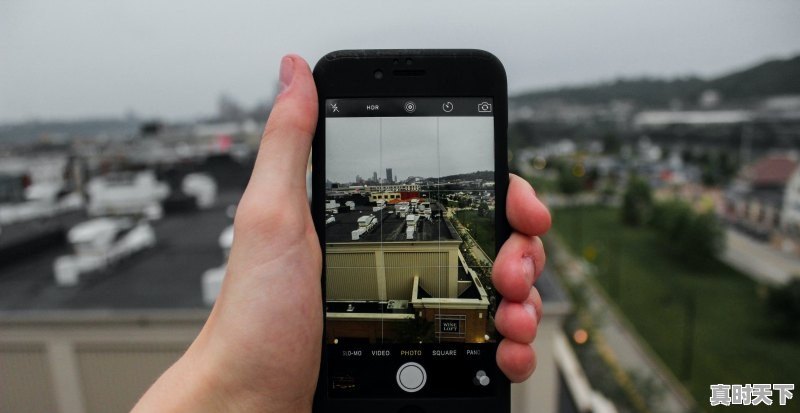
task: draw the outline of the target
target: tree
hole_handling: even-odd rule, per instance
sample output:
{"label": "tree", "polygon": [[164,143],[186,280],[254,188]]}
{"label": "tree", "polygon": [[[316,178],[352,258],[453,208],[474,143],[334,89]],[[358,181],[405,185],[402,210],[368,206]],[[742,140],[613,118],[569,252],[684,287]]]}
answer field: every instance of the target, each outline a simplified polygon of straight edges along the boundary
{"label": "tree", "polygon": [[712,212],[707,212],[699,214],[693,212],[690,216],[690,221],[683,229],[678,240],[682,254],[685,258],[685,262],[691,265],[703,265],[715,260],[717,256],[722,250],[723,246],[724,234],[715,214]]}
{"label": "tree", "polygon": [[692,210],[690,206],[684,202],[674,200],[670,200],[659,203],[654,206],[651,218],[651,225],[666,238],[678,239],[680,235],[691,219]]}
{"label": "tree", "polygon": [[699,266],[712,261],[721,251],[723,247],[724,234],[717,218],[713,212],[697,213],[686,202],[675,200],[658,203],[654,206],[650,223],[664,241],[665,249],[680,257],[681,261],[688,265]]}
{"label": "tree", "polygon": [[478,215],[482,217],[488,216],[487,215],[489,211],[488,206],[488,205],[485,201],[481,201],[478,207]]}
{"label": "tree", "polygon": [[650,214],[652,207],[652,194],[649,184],[645,181],[637,177],[632,177],[629,181],[623,196],[622,215],[622,220],[624,224],[632,226],[639,226],[644,224],[647,220]]}

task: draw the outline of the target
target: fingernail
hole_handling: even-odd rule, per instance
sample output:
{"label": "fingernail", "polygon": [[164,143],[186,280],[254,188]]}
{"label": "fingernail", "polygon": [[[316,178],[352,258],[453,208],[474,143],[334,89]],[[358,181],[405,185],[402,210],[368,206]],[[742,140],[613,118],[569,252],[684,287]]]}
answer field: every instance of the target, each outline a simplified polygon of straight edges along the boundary
{"label": "fingernail", "polygon": [[294,72],[293,68],[294,64],[293,60],[288,56],[284,56],[281,62],[279,79],[280,87],[280,92],[278,93],[283,93],[290,85],[292,81]]}
{"label": "fingernail", "polygon": [[533,258],[529,256],[523,256],[522,259],[522,265],[524,273],[532,283],[534,276],[534,272],[535,270],[534,265]]}
{"label": "fingernail", "polygon": [[537,320],[537,317],[536,310],[533,304],[529,303],[524,303],[523,306],[526,311],[531,315],[534,320]]}

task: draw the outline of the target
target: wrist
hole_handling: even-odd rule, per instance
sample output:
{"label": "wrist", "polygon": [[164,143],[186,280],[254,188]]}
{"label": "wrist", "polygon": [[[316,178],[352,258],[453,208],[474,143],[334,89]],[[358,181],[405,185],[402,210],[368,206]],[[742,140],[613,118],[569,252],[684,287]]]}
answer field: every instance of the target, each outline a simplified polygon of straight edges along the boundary
{"label": "wrist", "polygon": [[231,355],[242,354],[219,347],[223,343],[215,342],[216,346],[211,346],[206,337],[208,324],[183,356],[170,367],[150,388],[133,409],[132,413],[157,412],[185,412],[200,413],[211,412],[306,413],[311,411],[314,395],[294,400],[287,399],[285,394],[272,394],[269,389],[261,385],[258,377],[246,378],[237,373],[243,371],[241,367],[242,357],[231,359]]}
{"label": "wrist", "polygon": [[136,413],[153,412],[210,412],[233,411],[232,407],[236,405],[233,395],[229,394],[223,385],[207,366],[212,363],[205,359],[202,363],[193,344],[182,357],[163,373],[141,398],[132,411]]}

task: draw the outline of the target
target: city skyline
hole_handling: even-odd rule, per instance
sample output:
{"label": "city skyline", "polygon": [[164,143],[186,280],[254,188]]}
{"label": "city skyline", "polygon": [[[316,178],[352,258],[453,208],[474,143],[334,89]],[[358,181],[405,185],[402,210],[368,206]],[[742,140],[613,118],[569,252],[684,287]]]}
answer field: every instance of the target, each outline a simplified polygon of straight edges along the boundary
{"label": "city skyline", "polygon": [[[326,182],[337,184],[351,184],[358,183],[360,179],[364,184],[374,182],[381,184],[399,184],[408,183],[409,180],[414,179],[413,184],[419,181],[434,180],[441,177],[410,175],[403,177],[395,174],[392,181],[388,181],[385,177],[379,177],[376,179],[371,175],[363,175],[358,172],[352,180],[333,180],[326,176]],[[441,176],[466,175],[489,171],[487,170],[476,170],[474,171],[461,172],[457,174],[443,175]]]}
{"label": "city skyline", "polygon": [[326,120],[326,178],[334,182],[350,182],[356,175],[371,176],[372,172],[383,171],[391,167],[396,177],[399,170],[402,176],[417,176],[432,178],[481,171],[494,171],[493,144],[494,140],[493,119],[489,117],[370,117],[366,118],[330,118]]}

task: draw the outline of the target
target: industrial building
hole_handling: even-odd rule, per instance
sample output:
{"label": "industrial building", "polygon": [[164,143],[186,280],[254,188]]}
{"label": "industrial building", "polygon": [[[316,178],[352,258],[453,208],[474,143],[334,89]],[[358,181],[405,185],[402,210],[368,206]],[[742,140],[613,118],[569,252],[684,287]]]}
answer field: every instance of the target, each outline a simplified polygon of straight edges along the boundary
{"label": "industrial building", "polygon": [[326,227],[326,250],[327,342],[394,342],[408,336],[407,330],[417,328],[420,340],[460,342],[484,342],[491,339],[492,332],[487,329],[490,303],[487,293],[476,271],[470,267],[460,250],[462,239],[444,215],[441,204],[415,199],[409,201],[375,207],[355,206],[328,219]]}

